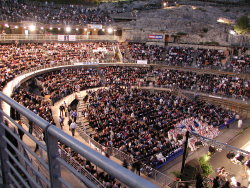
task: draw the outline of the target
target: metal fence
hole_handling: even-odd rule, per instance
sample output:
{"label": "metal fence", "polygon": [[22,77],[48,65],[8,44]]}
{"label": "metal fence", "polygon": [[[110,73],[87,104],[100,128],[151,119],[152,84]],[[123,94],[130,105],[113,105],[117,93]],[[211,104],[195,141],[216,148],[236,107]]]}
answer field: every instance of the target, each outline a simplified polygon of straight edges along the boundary
{"label": "metal fence", "polygon": [[[77,130],[80,136],[93,148],[100,153],[104,154],[103,155],[107,154],[110,156],[112,156],[122,161],[126,160],[130,165],[134,163],[136,161],[132,156],[125,153],[116,148],[112,147],[106,147],[97,142],[87,134],[84,130],[80,124],[77,128]],[[156,182],[163,187],[166,186],[168,186],[174,182],[175,180],[167,175],[162,173],[159,171],[145,164],[142,164],[141,173],[143,173],[143,174],[151,179]]]}
{"label": "metal fence", "polygon": [[[61,159],[59,154],[58,141],[68,146],[74,151],[94,164],[129,187],[157,187],[157,186],[126,169],[83,144],[56,127],[50,124],[46,121],[13,100],[1,93],[0,94],[1,103],[6,103],[43,130],[45,136],[43,140],[39,140],[9,116],[2,110],[0,110],[0,149],[1,169],[3,180],[3,187],[37,187],[35,188],[44,187],[50,187],[54,188],[67,187],[74,187],[73,182],[66,178],[68,176],[73,176],[88,187],[97,187],[97,185],[79,172],[70,164]],[[35,159],[38,162],[36,166],[28,157],[18,150],[19,144],[27,151],[28,155]],[[39,156],[32,148],[31,143],[38,146],[40,151],[41,150],[46,153],[46,157]],[[49,176],[47,177],[39,168],[43,167]],[[67,174],[62,174],[62,169],[67,169]],[[22,131],[24,138],[20,136]],[[21,160],[26,161],[22,164]],[[28,170],[32,169],[32,173]]]}

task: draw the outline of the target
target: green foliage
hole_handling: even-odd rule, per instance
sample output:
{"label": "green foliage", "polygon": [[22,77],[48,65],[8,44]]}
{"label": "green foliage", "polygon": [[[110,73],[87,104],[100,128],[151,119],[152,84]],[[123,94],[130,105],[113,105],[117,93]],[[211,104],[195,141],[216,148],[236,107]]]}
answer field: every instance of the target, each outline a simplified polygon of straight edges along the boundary
{"label": "green foliage", "polygon": [[202,45],[215,46],[219,46],[220,44],[218,42],[212,41],[210,42],[201,42],[198,44]]}
{"label": "green foliage", "polygon": [[213,174],[213,169],[209,162],[210,160],[210,156],[206,155],[203,155],[203,156],[199,158],[199,163],[202,170],[202,172],[203,176],[207,176],[211,174],[212,172]]}
{"label": "green foliage", "polygon": [[183,32],[179,32],[177,33],[176,34],[176,35],[183,36],[187,35],[187,33]]}
{"label": "green foliage", "polygon": [[177,178],[180,178],[181,177],[181,173],[178,171],[172,171],[174,172],[170,172]]}
{"label": "green foliage", "polygon": [[241,16],[237,21],[236,25],[234,26],[234,30],[239,34],[244,34],[249,32],[250,30],[250,25],[248,16]]}

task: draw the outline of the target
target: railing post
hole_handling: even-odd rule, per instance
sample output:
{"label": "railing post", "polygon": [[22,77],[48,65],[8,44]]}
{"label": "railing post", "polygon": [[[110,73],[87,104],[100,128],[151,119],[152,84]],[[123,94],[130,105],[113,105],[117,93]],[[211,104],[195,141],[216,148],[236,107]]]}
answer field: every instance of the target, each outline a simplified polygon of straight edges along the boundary
{"label": "railing post", "polygon": [[[51,188],[61,188],[62,186],[61,182],[59,181],[59,177],[61,177],[61,170],[59,162],[55,159],[58,157],[59,157],[58,146],[58,140],[54,137],[50,135],[49,136],[48,129],[47,127],[45,134],[45,137],[47,148],[48,161],[49,165],[49,170],[50,178]],[[49,125],[52,126],[54,125]]]}
{"label": "railing post", "polygon": [[[4,188],[7,187],[5,188],[9,187],[10,181],[8,174],[10,171],[10,169],[8,165],[7,164],[8,159],[8,155],[5,151],[6,147],[7,149],[7,144],[5,140],[3,138],[5,135],[5,130],[3,126],[1,124],[0,126],[0,153],[1,167],[3,183]],[[0,114],[0,123],[3,124],[3,115],[1,111]],[[2,102],[1,100],[0,102]]]}

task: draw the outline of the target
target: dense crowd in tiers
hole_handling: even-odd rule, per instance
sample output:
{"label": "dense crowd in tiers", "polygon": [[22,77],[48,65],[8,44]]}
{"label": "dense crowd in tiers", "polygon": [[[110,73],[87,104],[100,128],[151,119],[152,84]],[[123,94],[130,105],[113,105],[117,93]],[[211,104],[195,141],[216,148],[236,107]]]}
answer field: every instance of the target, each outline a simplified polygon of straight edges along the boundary
{"label": "dense crowd in tiers", "polygon": [[143,84],[144,83],[144,79],[149,76],[152,71],[152,69],[150,68],[128,67],[112,66],[110,67],[106,67],[101,69],[101,71],[100,71],[104,78],[106,85],[116,84],[117,85],[135,85],[142,80]]}
{"label": "dense crowd in tiers", "polygon": [[97,8],[87,8],[86,6],[76,5],[57,4],[47,3],[40,3],[27,1],[13,0],[0,0],[0,11],[1,9],[0,20],[3,21],[17,22],[28,21],[32,21],[47,24],[60,24],[67,25],[65,24],[74,25],[82,25],[94,23],[103,24],[108,24],[112,22],[108,12],[101,10]]}
{"label": "dense crowd in tiers", "polygon": [[[15,100],[46,120],[55,125],[52,115],[50,101],[44,96],[49,95],[53,103],[70,94],[85,89],[102,86],[101,77],[106,80],[106,84],[111,86],[110,89],[102,89],[95,92],[89,91],[89,105],[87,110],[84,114],[92,127],[96,129],[97,133],[92,137],[97,141],[106,146],[114,146],[122,151],[133,155],[135,159],[142,161],[154,167],[164,162],[169,154],[179,149],[183,141],[183,135],[186,130],[194,130],[199,133],[210,138],[216,137],[219,133],[218,126],[224,124],[234,116],[232,113],[216,106],[197,100],[191,101],[186,98],[176,96],[169,92],[159,92],[151,93],[145,90],[133,89],[130,86],[139,84],[137,82],[147,83],[145,78],[154,75],[158,75],[158,84],[167,85],[167,81],[172,79],[180,89],[186,85],[187,89],[191,86],[182,82],[183,78],[191,80],[191,77],[198,77],[195,73],[172,70],[155,70],[151,68],[145,68],[121,67],[114,66],[102,68],[98,74],[98,70],[93,68],[83,69],[64,69],[43,74],[36,77],[38,85],[43,86],[39,96],[33,93],[28,92],[25,88],[18,88],[12,96]],[[198,140],[191,139],[189,146],[192,150],[196,150]],[[183,124],[189,126],[183,127]]]}
{"label": "dense crowd in tiers", "polygon": [[[226,59],[226,57],[224,51],[225,50],[220,50],[202,49],[198,49],[197,51],[198,57],[197,55],[196,63],[198,68],[204,68],[208,67],[212,68],[216,68],[221,69],[219,68],[226,67],[224,66],[226,65],[221,62]],[[225,61],[224,63],[226,63]]]}
{"label": "dense crowd in tiers", "polygon": [[123,60],[126,62],[131,63],[136,63],[137,60],[146,60],[151,63],[157,63],[163,61],[163,54],[165,51],[165,47],[163,47],[155,45],[146,45],[142,43],[134,43],[130,44],[130,43],[127,45],[120,45],[120,48],[123,56]]}
{"label": "dense crowd in tiers", "polygon": [[240,73],[250,73],[250,55],[245,55],[241,56],[234,56],[232,59],[232,61],[230,65],[229,66],[230,71]]}
{"label": "dense crowd in tiers", "polygon": [[231,59],[227,57],[229,57],[229,50],[205,49],[196,49],[189,47],[173,47],[169,46],[165,47],[154,45],[147,45],[144,43],[128,43],[127,45],[123,44],[120,45],[120,49],[123,56],[123,63],[135,63],[139,60],[147,60],[147,64],[162,64],[170,66],[180,66],[182,67],[193,66],[197,68],[208,68],[221,70],[235,72],[239,73],[242,72],[246,73],[250,72],[250,59],[249,55],[236,56]]}
{"label": "dense crowd in tiers", "polygon": [[250,80],[246,80],[235,76],[224,75],[204,74],[199,74],[194,72],[174,70],[164,70],[166,71],[159,70],[158,72],[159,76],[157,78],[157,85],[160,86],[173,87],[182,89],[193,90],[206,93],[211,93],[217,95],[232,96],[232,97],[244,100],[249,99],[250,95]]}
{"label": "dense crowd in tiers", "polygon": [[76,92],[90,88],[97,87],[101,86],[101,82],[100,77],[98,74],[97,69],[93,69],[89,68],[90,69],[63,69],[59,71],[50,72],[45,74],[40,75],[37,79],[39,82],[43,89],[42,94],[43,96],[48,95],[50,95],[50,99],[51,99],[53,104],[64,97],[73,93]]}
{"label": "dense crowd in tiers", "polygon": [[[19,103],[35,113],[36,114],[52,124],[55,125],[55,123],[52,114],[51,106],[51,102],[47,100],[42,96],[37,95],[28,91],[25,87],[20,87],[16,89],[12,95],[12,98]],[[20,118],[15,118],[18,119]]]}
{"label": "dense crowd in tiers", "polygon": [[[187,129],[197,130],[201,134],[213,138],[219,134],[218,126],[226,122],[234,116],[231,112],[199,100],[192,101],[186,98],[176,96],[169,92],[157,92],[151,93],[150,91],[137,89],[129,87],[125,88],[117,86],[113,86],[108,89],[100,89],[96,91],[89,91],[89,104],[87,108],[87,118],[90,126],[94,128],[98,133],[92,136],[98,142],[106,146],[112,146],[122,151],[133,155],[134,158],[152,166],[157,166],[159,163],[164,162],[164,159],[159,160],[159,154],[165,157],[170,153],[179,148],[183,143],[185,131],[175,131],[176,127],[182,121],[186,120],[194,122],[197,118],[196,127],[187,127]],[[213,136],[210,132],[214,132]]]}
{"label": "dense crowd in tiers", "polygon": [[87,62],[85,63],[93,62],[100,63],[105,62],[109,62],[117,57],[114,56],[114,46],[116,46],[116,43],[104,42],[87,42],[85,43],[46,43],[40,44],[36,43],[20,44],[5,44],[0,45],[0,90],[4,87],[8,81],[12,80],[16,75],[26,70],[34,67],[38,67],[44,65],[49,65],[57,63],[66,62]]}
{"label": "dense crowd in tiers", "polygon": [[167,49],[166,56],[163,62],[163,64],[165,64],[171,66],[192,66],[193,60],[193,55],[195,52],[193,48],[189,48],[175,47],[168,47]]}

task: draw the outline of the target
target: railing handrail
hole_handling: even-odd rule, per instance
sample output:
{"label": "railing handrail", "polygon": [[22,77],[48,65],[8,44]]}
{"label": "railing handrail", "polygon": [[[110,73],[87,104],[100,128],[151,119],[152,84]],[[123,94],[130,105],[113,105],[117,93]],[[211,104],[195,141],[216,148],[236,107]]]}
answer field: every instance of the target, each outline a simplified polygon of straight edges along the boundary
{"label": "railing handrail", "polygon": [[[33,122],[38,126],[42,128],[45,133],[46,143],[48,154],[50,168],[48,169],[53,171],[60,170],[60,168],[54,169],[51,165],[56,164],[53,160],[55,156],[49,156],[58,148],[48,148],[49,146],[51,147],[55,144],[57,140],[70,147],[75,151],[91,162],[98,166],[111,175],[130,187],[147,188],[154,188],[158,187],[152,183],[133,173],[127,169],[119,165],[113,161],[105,157],[99,153],[93,150],[89,147],[64,132],[60,129],[50,124],[46,121],[31,111],[27,109],[12,99],[0,92],[0,97],[1,101],[7,103],[13,108]],[[57,179],[57,181],[60,181],[60,177],[52,176],[52,174],[49,176],[51,177],[50,181]],[[54,141],[52,145],[48,144],[53,141]],[[53,149],[52,151],[49,149]]]}

